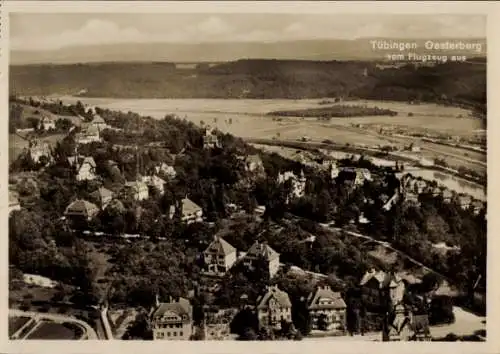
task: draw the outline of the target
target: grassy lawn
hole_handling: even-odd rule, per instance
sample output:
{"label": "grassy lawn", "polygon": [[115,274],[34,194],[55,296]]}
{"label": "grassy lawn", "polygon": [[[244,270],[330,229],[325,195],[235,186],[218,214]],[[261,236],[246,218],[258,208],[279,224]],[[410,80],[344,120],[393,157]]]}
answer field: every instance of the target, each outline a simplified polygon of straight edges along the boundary
{"label": "grassy lawn", "polygon": [[25,339],[31,339],[38,340],[42,339],[49,340],[69,340],[80,339],[84,331],[78,326],[74,324],[70,323],[61,323],[63,324],[52,322],[44,321]]}

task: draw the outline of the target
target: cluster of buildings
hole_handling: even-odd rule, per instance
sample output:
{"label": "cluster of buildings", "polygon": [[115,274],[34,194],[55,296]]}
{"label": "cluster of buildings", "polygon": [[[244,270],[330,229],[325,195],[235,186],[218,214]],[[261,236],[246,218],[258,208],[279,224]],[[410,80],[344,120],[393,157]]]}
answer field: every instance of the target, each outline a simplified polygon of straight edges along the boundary
{"label": "cluster of buildings", "polygon": [[454,200],[459,204],[461,208],[465,210],[473,207],[473,212],[477,214],[485,208],[485,202],[478,200],[467,194],[463,193],[456,193],[449,189],[443,186],[438,186],[421,178],[417,178],[410,174],[407,174],[400,176],[400,187],[398,192],[403,196],[406,202],[418,205],[419,204],[418,195],[430,193],[435,196],[441,196],[446,204]]}
{"label": "cluster of buildings", "polygon": [[221,237],[216,235],[212,241],[203,253],[203,258],[205,266],[204,274],[218,276],[223,276],[236,262],[240,261],[250,270],[254,269],[261,264],[265,264],[269,277],[272,278],[277,274],[280,264],[279,258],[280,254],[277,252],[266,243],[257,241],[250,247],[246,253],[241,253],[234,247]]}
{"label": "cluster of buildings", "polygon": [[[193,316],[193,308],[189,300],[184,298],[170,299],[166,302],[157,302],[151,312],[151,321],[154,340],[189,340],[194,331]],[[345,330],[346,312],[346,305],[340,294],[331,290],[329,286],[319,286],[304,299],[311,319],[312,330],[318,330],[336,332],[341,332]],[[292,323],[292,303],[288,293],[280,289],[275,285],[267,287],[263,293],[258,298],[254,306],[251,306],[257,319],[259,327],[274,330],[281,330],[283,323]],[[213,312],[206,311],[203,327],[206,340],[211,340],[227,339],[230,333],[229,326],[239,309],[226,309]]]}

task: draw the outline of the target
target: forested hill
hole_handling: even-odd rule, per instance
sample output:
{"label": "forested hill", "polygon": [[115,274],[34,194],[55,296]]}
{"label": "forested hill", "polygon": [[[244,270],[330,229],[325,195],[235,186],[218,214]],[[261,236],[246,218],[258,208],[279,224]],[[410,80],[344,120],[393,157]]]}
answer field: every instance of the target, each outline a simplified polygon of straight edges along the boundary
{"label": "forested hill", "polygon": [[86,90],[85,96],[93,97],[142,98],[310,98],[348,96],[371,99],[439,101],[457,104],[465,104],[485,109],[486,103],[486,66],[484,62],[455,63],[451,62],[430,67],[415,67],[411,64],[401,68],[378,68],[375,62],[345,61],[256,60],[252,59],[223,63],[211,67],[201,64],[191,68],[180,68],[172,63],[116,63],[12,66],[10,72],[10,92],[19,95],[52,95],[75,94],[82,90]]}

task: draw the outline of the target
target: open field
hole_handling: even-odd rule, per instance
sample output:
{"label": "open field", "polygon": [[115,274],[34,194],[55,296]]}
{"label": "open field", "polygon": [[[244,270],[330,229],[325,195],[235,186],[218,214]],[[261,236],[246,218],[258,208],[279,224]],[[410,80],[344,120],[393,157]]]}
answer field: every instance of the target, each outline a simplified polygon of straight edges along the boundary
{"label": "open field", "polygon": [[[353,128],[351,124],[376,124],[406,126],[410,128],[425,128],[432,132],[444,132],[461,136],[470,136],[476,130],[484,129],[484,121],[476,118],[469,118],[470,112],[461,108],[431,104],[421,104],[415,105],[399,102],[356,100],[347,102],[351,105],[364,105],[397,111],[399,116],[386,116],[343,118],[332,118],[329,122],[320,121],[314,118],[286,117],[277,118],[265,115],[270,111],[315,108],[321,107],[321,99],[306,99],[302,100],[282,99],[269,100],[251,99],[117,99],[95,98],[61,97],[62,102],[73,103],[79,100],[90,106],[96,106],[113,110],[130,111],[160,119],[167,114],[174,114],[200,125],[209,125],[222,131],[244,138],[287,139],[295,140],[306,136],[316,142],[328,139],[341,144],[386,145],[395,143],[407,145],[416,139],[409,138],[395,138],[389,135],[385,136],[362,128]],[[465,155],[462,149],[425,142],[419,142],[423,149],[422,154],[430,158],[445,158],[449,165],[468,167],[485,173],[485,154],[470,152]],[[408,117],[410,111],[414,116]]]}

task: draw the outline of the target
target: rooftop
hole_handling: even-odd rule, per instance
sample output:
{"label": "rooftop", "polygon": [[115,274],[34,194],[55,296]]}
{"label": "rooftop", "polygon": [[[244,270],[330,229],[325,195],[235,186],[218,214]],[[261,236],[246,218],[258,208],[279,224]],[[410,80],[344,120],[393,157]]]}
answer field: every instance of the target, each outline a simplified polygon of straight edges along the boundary
{"label": "rooftop", "polygon": [[217,235],[213,241],[212,241],[208,247],[205,252],[216,251],[221,254],[226,255],[236,252],[236,248],[234,247],[222,238],[218,236]]}
{"label": "rooftop", "polygon": [[[318,287],[314,292],[310,293],[307,300],[309,310],[310,309],[341,309],[346,308],[346,304],[342,298],[340,293],[332,291],[329,286]],[[323,304],[319,301],[325,299],[329,300],[332,303]]]}
{"label": "rooftop", "polygon": [[262,309],[266,308],[271,300],[275,300],[279,307],[292,307],[291,302],[288,294],[280,289],[276,286],[269,286],[266,293],[262,296],[257,299],[257,308]]}
{"label": "rooftop", "polygon": [[271,261],[279,257],[279,253],[272,249],[269,245],[265,243],[261,243],[257,241],[250,248],[247,252],[246,256],[257,257],[262,257],[267,261]]}

